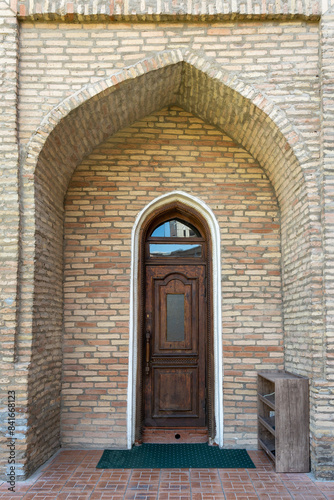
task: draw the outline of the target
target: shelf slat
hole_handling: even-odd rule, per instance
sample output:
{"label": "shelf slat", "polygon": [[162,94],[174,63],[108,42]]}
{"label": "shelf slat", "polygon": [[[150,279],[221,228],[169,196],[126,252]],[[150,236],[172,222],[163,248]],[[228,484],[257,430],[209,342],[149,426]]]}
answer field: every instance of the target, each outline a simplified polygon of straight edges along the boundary
{"label": "shelf slat", "polygon": [[[267,444],[259,438],[258,440],[259,444],[267,454],[274,462],[275,464],[275,456],[272,452],[274,451],[275,453],[275,449],[270,450],[268,442]],[[273,447],[275,446],[274,444]],[[271,445],[270,447],[272,447]]]}
{"label": "shelf slat", "polygon": [[266,404],[273,410],[275,410],[275,404],[272,402],[267,398],[258,393],[258,396],[260,400]]}
{"label": "shelf slat", "polygon": [[260,416],[258,418],[260,423],[275,437],[276,436],[275,431],[275,430],[270,423],[266,421],[266,419]]}

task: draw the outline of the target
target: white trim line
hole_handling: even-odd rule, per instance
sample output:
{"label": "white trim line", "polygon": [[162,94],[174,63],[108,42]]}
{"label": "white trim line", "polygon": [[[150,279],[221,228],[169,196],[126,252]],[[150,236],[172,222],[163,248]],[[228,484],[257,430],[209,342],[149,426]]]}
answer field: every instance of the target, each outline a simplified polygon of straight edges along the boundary
{"label": "white trim line", "polygon": [[133,446],[135,439],[137,363],[138,320],[138,274],[139,248],[140,244],[139,237],[142,224],[151,213],[157,209],[174,201],[178,201],[196,210],[206,221],[211,232],[212,246],[213,321],[214,355],[214,391],[216,434],[213,441],[221,447],[223,446],[223,364],[222,341],[221,294],[221,265],[220,232],[217,220],[210,208],[201,200],[180,190],[163,195],[150,202],[137,216],[132,230],[131,245],[131,266],[130,299],[129,343],[127,423],[127,448],[129,449]]}

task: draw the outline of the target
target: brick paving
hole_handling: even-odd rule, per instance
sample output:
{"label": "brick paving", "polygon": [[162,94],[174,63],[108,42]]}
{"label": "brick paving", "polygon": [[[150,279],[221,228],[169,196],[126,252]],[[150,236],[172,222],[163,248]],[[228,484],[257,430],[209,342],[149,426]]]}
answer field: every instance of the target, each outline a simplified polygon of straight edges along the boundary
{"label": "brick paving", "polygon": [[8,483],[4,482],[0,485],[0,498],[11,500],[50,500],[54,499],[65,500],[230,500],[238,499],[247,500],[259,499],[264,500],[314,500],[321,499],[334,500],[334,481],[317,481],[309,474],[279,474],[275,472],[270,461],[262,451],[248,451],[257,469],[138,469],[134,470],[114,469],[103,470],[95,468],[103,451],[71,450],[61,450],[29,479],[23,482],[16,482],[15,493],[8,492]]}

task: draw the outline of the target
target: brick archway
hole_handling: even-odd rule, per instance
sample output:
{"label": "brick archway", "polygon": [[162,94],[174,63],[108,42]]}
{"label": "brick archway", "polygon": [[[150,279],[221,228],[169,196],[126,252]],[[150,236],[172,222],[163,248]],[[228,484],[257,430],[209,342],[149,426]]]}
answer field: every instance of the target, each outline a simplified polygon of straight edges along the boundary
{"label": "brick archway", "polygon": [[[308,165],[308,154],[298,141],[298,134],[290,125],[283,112],[277,108],[263,95],[243,82],[223,72],[211,61],[205,60],[191,53],[177,50],[163,53],[82,90],[66,100],[47,116],[30,142],[23,171],[35,175],[33,185],[28,174],[23,180],[22,257],[25,263],[21,270],[21,327],[17,341],[19,359],[27,364],[29,371],[29,390],[36,398],[29,401],[30,430],[27,435],[28,446],[28,473],[54,452],[59,443],[59,404],[62,323],[62,232],[63,200],[74,169],[93,148],[118,130],[154,111],[175,103],[227,133],[253,155],[265,170],[274,187],[281,207],[282,223],[283,272],[285,301],[286,367],[307,375],[321,370],[321,360],[314,364],[312,339],[316,335],[322,335],[321,327],[315,326],[316,318],[311,316],[310,304],[315,305],[319,299],[313,292],[313,282],[318,282],[319,272],[313,260],[316,245],[321,236],[318,223],[313,221],[312,212],[317,203],[311,197],[313,179],[307,180],[304,172]],[[297,326],[292,319],[297,309],[299,320]],[[40,434],[34,436],[34,426],[40,427]],[[302,294],[306,289],[308,294],[306,303]],[[300,353],[297,361],[295,356],[296,348]],[[45,389],[40,392],[41,378]]]}

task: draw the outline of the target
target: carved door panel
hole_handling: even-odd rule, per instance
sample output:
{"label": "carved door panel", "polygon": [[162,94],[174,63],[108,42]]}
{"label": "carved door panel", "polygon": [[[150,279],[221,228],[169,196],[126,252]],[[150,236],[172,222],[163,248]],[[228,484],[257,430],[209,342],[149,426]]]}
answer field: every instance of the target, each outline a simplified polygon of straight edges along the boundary
{"label": "carved door panel", "polygon": [[181,265],[177,266],[149,265],[146,269],[146,352],[144,376],[144,426],[163,427],[205,426],[206,372],[206,304],[205,281],[206,265]]}

